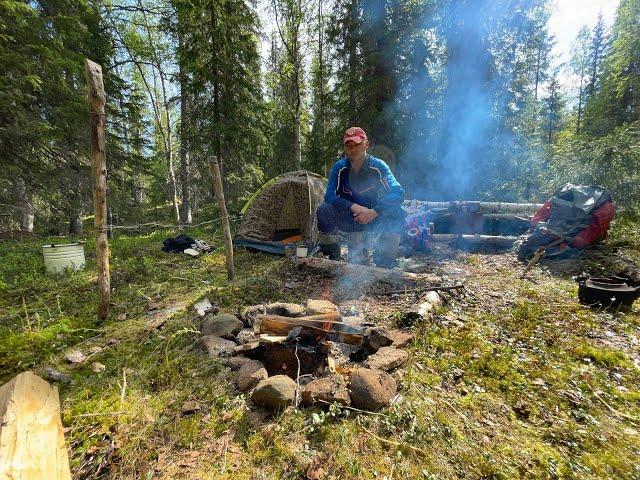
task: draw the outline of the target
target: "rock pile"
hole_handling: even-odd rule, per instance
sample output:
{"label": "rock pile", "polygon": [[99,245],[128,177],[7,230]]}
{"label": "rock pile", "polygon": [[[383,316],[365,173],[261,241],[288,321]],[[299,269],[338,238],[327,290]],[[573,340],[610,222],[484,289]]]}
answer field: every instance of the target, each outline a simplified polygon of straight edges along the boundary
{"label": "rock pile", "polygon": [[[401,348],[413,342],[413,335],[410,331],[388,329],[381,327],[366,328],[361,345],[357,346],[323,340],[319,341],[316,349],[297,347],[284,337],[277,339],[258,334],[254,326],[260,314],[271,314],[294,318],[309,315],[340,311],[331,301],[309,299],[305,306],[288,303],[276,303],[246,307],[239,316],[208,311],[201,319],[199,344],[210,356],[216,358],[233,371],[237,371],[236,386],[240,392],[246,392],[256,405],[272,409],[279,409],[293,404],[314,405],[329,405],[335,403],[367,410],[377,410],[388,405],[397,394],[398,386],[392,372],[409,361],[409,353]],[[290,357],[273,354],[290,349]],[[306,372],[299,376],[297,372]]]}

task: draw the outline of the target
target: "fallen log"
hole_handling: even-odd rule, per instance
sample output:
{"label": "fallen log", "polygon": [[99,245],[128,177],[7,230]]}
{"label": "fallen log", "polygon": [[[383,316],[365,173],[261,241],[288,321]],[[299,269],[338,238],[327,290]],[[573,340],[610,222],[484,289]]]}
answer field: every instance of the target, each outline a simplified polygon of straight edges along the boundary
{"label": "fallen log", "polygon": [[519,214],[515,213],[486,213],[482,214],[483,219],[488,220],[499,220],[519,222],[527,223],[531,221],[531,216],[526,214],[526,212]]}
{"label": "fallen log", "polygon": [[414,210],[419,208],[424,209],[447,209],[453,212],[460,211],[465,211],[483,213],[535,213],[538,209],[542,207],[542,204],[532,203],[491,202],[469,201],[458,201],[438,202],[414,200],[408,200],[403,203],[408,208]]}
{"label": "fallen log", "polygon": [[455,243],[461,247],[473,247],[477,248],[486,247],[490,247],[509,250],[518,237],[512,236],[502,236],[451,234],[434,234],[432,237],[432,242]]}
{"label": "fallen log", "polygon": [[71,480],[68,458],[60,415],[60,403],[57,388],[51,386],[44,380],[30,372],[23,372],[0,388],[0,479],[25,480],[45,479],[58,480]]}
{"label": "fallen log", "polygon": [[441,277],[420,275],[402,271],[398,269],[386,269],[370,266],[361,265],[349,263],[322,258],[309,257],[294,259],[299,267],[319,272],[336,277],[348,277],[350,282],[361,286],[381,282],[399,285],[411,285],[421,282],[441,282]]}
{"label": "fallen log", "polygon": [[410,289],[406,289],[392,290],[381,292],[377,295],[407,294],[408,293],[419,293],[431,291],[448,291],[466,288],[464,284],[455,284],[457,285],[445,286],[439,286],[429,287]]}

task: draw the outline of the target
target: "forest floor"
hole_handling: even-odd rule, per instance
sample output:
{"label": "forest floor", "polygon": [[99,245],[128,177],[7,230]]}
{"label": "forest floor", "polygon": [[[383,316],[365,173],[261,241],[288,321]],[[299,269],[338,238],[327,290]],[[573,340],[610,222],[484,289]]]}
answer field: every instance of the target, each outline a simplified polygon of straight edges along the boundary
{"label": "forest floor", "polygon": [[[269,301],[300,302],[326,294],[329,280],[302,273],[282,258],[236,251],[237,282],[227,286],[223,251],[199,257],[162,253],[162,240],[176,232],[161,231],[146,235],[116,237],[111,252],[113,303],[110,319],[101,325],[96,319],[96,275],[92,240],[87,241],[87,268],[82,272],[59,277],[45,275],[39,245],[60,239],[2,240],[0,252],[0,384],[26,369],[45,377],[47,368],[68,375],[70,382],[58,382],[74,478],[183,479],[237,478],[246,479],[309,478],[417,478],[434,479],[527,478],[640,479],[640,305],[627,312],[598,312],[578,304],[575,273],[616,273],[626,262],[640,263],[640,228],[619,221],[605,246],[587,252],[581,259],[536,265],[528,279],[519,279],[523,266],[512,254],[475,254],[442,251],[434,257],[434,272],[466,283],[462,294],[445,295],[445,303],[430,320],[415,325],[409,363],[394,374],[400,386],[399,402],[373,415],[342,409],[292,408],[273,414],[258,409],[236,389],[231,371],[195,348],[197,322],[191,305],[204,297],[226,312],[237,313],[242,307]],[[377,323],[391,323],[420,296],[402,295],[389,296],[368,295],[349,302]],[[91,358],[72,366],[63,357],[74,348]],[[207,230],[189,231],[193,237],[220,244],[220,237]],[[190,416],[181,414],[186,401],[196,402],[200,409]],[[92,361],[105,365],[104,372],[93,372]],[[148,327],[158,319],[166,320],[160,329]]]}

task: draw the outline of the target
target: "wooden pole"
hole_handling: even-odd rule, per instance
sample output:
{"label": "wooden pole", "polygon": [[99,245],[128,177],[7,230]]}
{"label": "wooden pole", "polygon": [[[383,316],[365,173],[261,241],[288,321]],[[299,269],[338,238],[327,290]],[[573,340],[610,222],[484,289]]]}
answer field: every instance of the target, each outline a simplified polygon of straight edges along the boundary
{"label": "wooden pole", "polygon": [[98,276],[99,302],[98,314],[99,320],[105,320],[109,314],[110,294],[109,250],[107,235],[107,208],[106,195],[107,191],[105,141],[105,96],[101,66],[86,58],[85,63],[85,72],[87,81],[90,110],[90,121],[91,133],[90,155],[92,162],[93,190],[94,224],[96,236],[96,253]]}
{"label": "wooden pole", "polygon": [[211,156],[210,165],[214,180],[214,184],[215,194],[217,201],[220,218],[223,228],[225,245],[226,263],[228,278],[228,282],[234,282],[233,247],[229,219],[227,212],[220,169],[218,162],[217,156]]}

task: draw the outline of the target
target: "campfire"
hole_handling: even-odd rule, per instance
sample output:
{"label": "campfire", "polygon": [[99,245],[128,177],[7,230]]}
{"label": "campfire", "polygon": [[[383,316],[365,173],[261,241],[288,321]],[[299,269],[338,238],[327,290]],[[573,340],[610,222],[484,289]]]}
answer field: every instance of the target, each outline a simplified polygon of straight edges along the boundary
{"label": "campfire", "polygon": [[223,364],[237,372],[236,385],[241,392],[248,392],[255,405],[272,409],[282,408],[291,405],[314,405],[327,406],[335,403],[360,409],[375,410],[390,404],[397,393],[398,387],[392,371],[408,362],[409,354],[401,348],[413,342],[413,333],[404,329],[388,329],[369,322],[352,311],[341,312],[339,307],[328,301],[309,299],[305,306],[287,303],[275,303],[246,307],[240,316],[218,313],[215,308],[203,313],[200,343],[209,355],[219,358]]}

